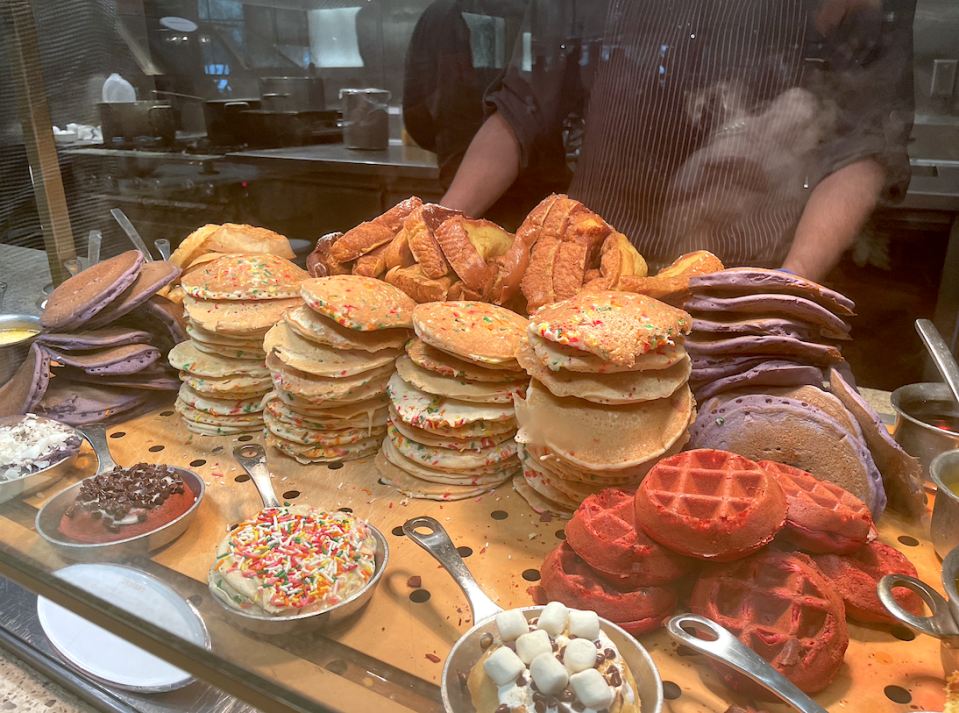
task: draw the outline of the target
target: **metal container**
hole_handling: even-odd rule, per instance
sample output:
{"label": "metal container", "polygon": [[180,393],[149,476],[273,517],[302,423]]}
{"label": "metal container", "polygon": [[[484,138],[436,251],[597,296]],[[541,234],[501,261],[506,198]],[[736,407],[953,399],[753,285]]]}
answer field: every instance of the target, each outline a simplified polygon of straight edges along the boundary
{"label": "metal container", "polygon": [[204,115],[207,137],[215,146],[237,146],[243,143],[245,117],[243,111],[258,110],[261,105],[260,98],[246,99],[209,100],[204,103]]}
{"label": "metal container", "polygon": [[930,467],[933,459],[941,453],[959,448],[959,433],[937,427],[926,422],[922,418],[934,414],[954,416],[959,418],[959,405],[956,404],[948,387],[941,383],[919,383],[900,387],[891,394],[891,403],[897,414],[893,437],[906,452],[920,460],[925,478],[929,480]]}
{"label": "metal container", "polygon": [[[0,345],[0,384],[5,384],[14,376],[27,357],[30,347],[35,340],[37,335],[11,344]],[[40,331],[40,319],[34,316],[13,314],[2,314],[0,318],[0,330],[25,329]]]}
{"label": "metal container", "polygon": [[[13,480],[0,481],[0,503],[4,503],[14,498],[27,496],[47,488],[62,479],[75,466],[79,453],[79,447],[76,452],[42,470],[34,472]],[[0,419],[0,427],[23,419],[22,415]],[[51,421],[43,417],[36,417],[39,422]]]}
{"label": "metal container", "polygon": [[[36,516],[35,525],[36,532],[64,557],[81,562],[97,562],[128,557],[143,556],[170,543],[186,531],[195,518],[205,492],[204,481],[193,471],[178,467],[173,467],[184,483],[196,495],[194,504],[184,513],[172,521],[152,531],[117,541],[97,544],[81,543],[67,538],[59,532],[58,528],[63,515],[75,501],[82,483],[76,483],[53,497],[44,505]],[[99,424],[76,429],[91,443],[99,462],[96,476],[114,469],[116,464],[109,452],[105,426]]]}
{"label": "metal container", "polygon": [[[374,575],[362,588],[347,599],[324,610],[289,616],[255,615],[229,606],[214,591],[212,598],[226,613],[231,621],[246,630],[265,635],[280,635],[320,630],[336,624],[360,611],[369,601],[382,578],[389,560],[388,544],[380,531],[369,525],[375,541]],[[250,476],[266,508],[280,507],[281,503],[274,492],[264,449],[256,444],[244,444],[234,448],[234,456]]]}
{"label": "metal container", "polygon": [[389,118],[388,103],[392,94],[386,90],[367,88],[363,89],[341,89],[340,98],[343,104],[343,128],[344,142],[347,148],[362,150],[387,150],[389,143]]}
{"label": "metal container", "polygon": [[303,77],[283,76],[279,77],[260,77],[260,89],[263,110],[274,112],[302,112],[323,111],[326,107],[324,82],[322,78],[314,77]]}
{"label": "metal container", "polygon": [[939,454],[932,462],[930,469],[930,477],[937,487],[937,492],[931,520],[931,540],[938,555],[942,558],[959,545],[959,493],[959,449]]}
{"label": "metal container", "polygon": [[[495,618],[503,609],[490,600],[475,581],[442,525],[431,517],[418,517],[403,523],[404,534],[434,557],[454,580],[464,593],[470,606],[475,625],[458,639],[447,658],[442,672],[441,694],[446,713],[475,713],[470,694],[461,684],[459,673],[471,671],[485,651],[480,640],[489,639],[497,631]],[[658,669],[650,656],[637,639],[615,624],[600,617],[601,630],[615,643],[634,677],[641,703],[641,713],[661,713],[663,706],[663,689]],[[520,608],[527,620],[538,617],[543,609],[543,605]],[[429,534],[421,534],[421,529],[430,530]]]}
{"label": "metal container", "polygon": [[98,103],[104,145],[109,146],[115,143],[132,144],[138,139],[147,138],[161,141],[166,144],[172,144],[175,139],[177,124],[176,112],[169,102],[157,101],[137,101],[120,103]]}

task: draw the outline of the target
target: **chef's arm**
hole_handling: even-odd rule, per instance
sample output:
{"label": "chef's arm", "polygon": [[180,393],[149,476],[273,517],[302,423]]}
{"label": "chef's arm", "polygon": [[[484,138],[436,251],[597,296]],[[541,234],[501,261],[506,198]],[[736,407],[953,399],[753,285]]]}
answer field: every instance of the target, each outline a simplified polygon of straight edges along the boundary
{"label": "chef's arm", "polygon": [[473,138],[453,181],[441,202],[443,206],[464,211],[468,216],[479,217],[501,197],[516,179],[520,171],[520,148],[513,130],[508,122],[498,113],[493,113],[485,122]]}
{"label": "chef's arm", "polygon": [[782,268],[819,282],[838,261],[845,250],[851,246],[860,230],[872,213],[877,203],[885,182],[885,169],[873,159],[866,159],[846,166],[829,175],[816,186],[801,217],[792,246]]}

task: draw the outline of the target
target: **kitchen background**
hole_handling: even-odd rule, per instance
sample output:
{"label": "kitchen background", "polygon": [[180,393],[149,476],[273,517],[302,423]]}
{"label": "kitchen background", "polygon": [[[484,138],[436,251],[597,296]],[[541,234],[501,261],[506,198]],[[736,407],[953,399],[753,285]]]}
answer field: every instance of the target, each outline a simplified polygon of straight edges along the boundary
{"label": "kitchen background", "polygon": [[[24,136],[26,98],[38,88],[27,86],[31,40],[38,48],[42,82],[51,122],[62,129],[68,124],[101,125],[101,87],[110,74],[117,73],[134,85],[138,98],[170,105],[154,115],[154,136],[125,134],[119,129],[103,143],[79,141],[55,144],[72,235],[82,256],[90,229],[103,231],[105,257],[127,247],[126,238],[110,216],[111,208],[122,208],[149,244],[161,237],[175,244],[203,223],[248,222],[286,233],[304,255],[324,232],[348,229],[413,193],[432,201],[443,195],[434,156],[404,142],[401,112],[406,54],[416,23],[433,0],[10,0],[0,11],[0,245],[45,248]],[[904,204],[882,208],[826,283],[850,295],[859,305],[852,344],[844,347],[861,384],[888,389],[922,379],[926,364],[911,322],[918,317],[932,317],[955,348],[959,334],[959,228],[953,229],[959,210],[959,104],[955,83],[959,56],[959,4],[951,0],[918,0],[914,29],[916,117],[911,151],[915,178]],[[461,0],[469,33],[473,68],[481,80],[492,79],[510,58],[518,36],[526,0]],[[376,88],[389,91],[390,146],[384,151],[350,151],[343,146],[338,114],[343,88]],[[261,78],[291,76],[314,93],[305,105],[266,104]],[[0,262],[0,279],[9,282],[16,268]],[[40,295],[42,279],[25,286]],[[270,91],[283,97],[288,84]]]}

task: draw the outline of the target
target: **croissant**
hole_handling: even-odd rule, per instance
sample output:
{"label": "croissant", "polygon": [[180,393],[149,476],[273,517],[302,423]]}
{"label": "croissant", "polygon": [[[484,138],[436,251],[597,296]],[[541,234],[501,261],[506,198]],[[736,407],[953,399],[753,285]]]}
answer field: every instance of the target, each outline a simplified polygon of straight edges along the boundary
{"label": "croissant", "polygon": [[421,198],[413,197],[398,204],[384,214],[373,220],[365,222],[346,232],[332,247],[330,255],[338,263],[350,262],[391,241],[395,235],[403,226],[403,222],[409,215],[422,206]]}

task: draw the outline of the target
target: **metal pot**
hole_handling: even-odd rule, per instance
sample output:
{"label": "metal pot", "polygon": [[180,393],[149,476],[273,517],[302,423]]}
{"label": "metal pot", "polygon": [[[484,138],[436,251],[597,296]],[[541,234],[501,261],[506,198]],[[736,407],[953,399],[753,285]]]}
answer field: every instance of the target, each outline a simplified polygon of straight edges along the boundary
{"label": "metal pot", "polygon": [[260,89],[263,109],[272,112],[299,112],[322,111],[326,108],[324,83],[322,78],[312,77],[261,77],[260,82]]}
{"label": "metal pot", "polygon": [[261,105],[261,100],[257,98],[250,99],[225,99],[209,100],[204,103],[204,116],[208,141],[219,146],[236,146],[243,143],[243,138],[246,133],[245,126],[246,118],[243,111],[258,110]]}
{"label": "metal pot", "polygon": [[175,139],[177,125],[176,114],[170,103],[158,101],[136,101],[120,103],[101,103],[97,105],[99,110],[104,144],[108,146],[118,141],[132,144],[137,138],[144,137],[159,139],[171,145]]}
{"label": "metal pot", "polygon": [[897,416],[893,432],[894,439],[909,454],[919,459],[926,479],[930,478],[930,467],[934,458],[943,452],[959,448],[959,433],[934,426],[924,420],[934,414],[954,416],[959,417],[959,410],[948,387],[941,383],[919,383],[900,387],[891,394],[891,403],[896,412]]}
{"label": "metal pot", "polygon": [[389,120],[388,103],[392,94],[386,90],[368,88],[364,89],[341,89],[340,97],[343,102],[343,122],[344,142],[347,148],[363,150],[387,150],[389,141]]}
{"label": "metal pot", "polygon": [[[5,384],[14,376],[27,357],[31,344],[35,341],[36,335],[11,344],[0,345],[0,384]],[[0,316],[0,330],[24,329],[40,331],[40,321],[38,317],[26,315],[7,314]]]}
{"label": "metal pot", "polygon": [[950,551],[959,546],[959,450],[952,450],[941,454],[934,459],[930,467],[930,477],[937,487],[937,492],[930,526],[931,540],[938,555],[944,559]]}

